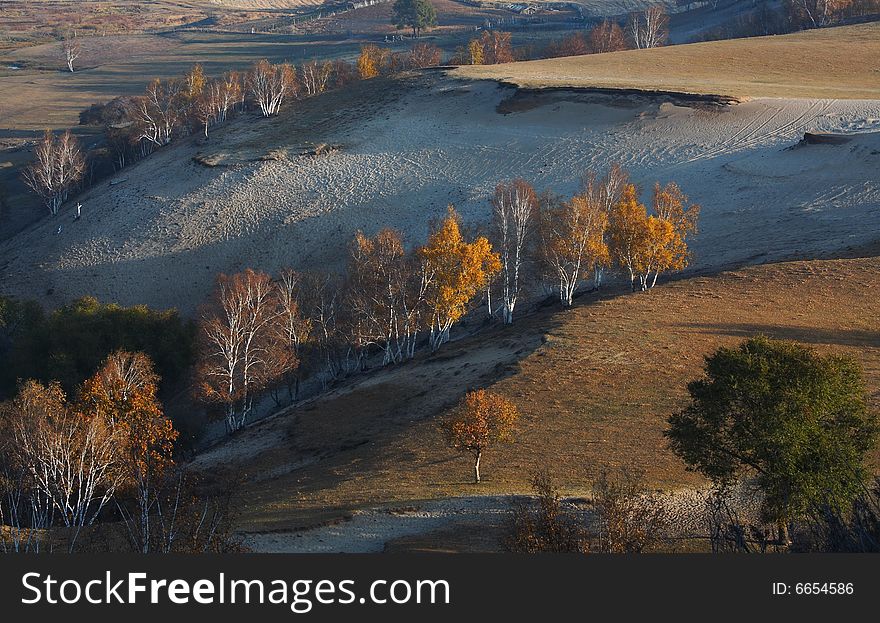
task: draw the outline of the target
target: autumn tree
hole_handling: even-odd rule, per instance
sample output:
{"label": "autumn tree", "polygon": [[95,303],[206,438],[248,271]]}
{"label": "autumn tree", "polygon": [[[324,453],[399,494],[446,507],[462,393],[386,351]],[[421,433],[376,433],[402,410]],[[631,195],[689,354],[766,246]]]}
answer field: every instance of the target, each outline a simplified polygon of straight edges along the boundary
{"label": "autumn tree", "polygon": [[229,432],[237,431],[244,427],[253,408],[255,397],[270,384],[283,376],[294,363],[289,351],[272,328],[278,314],[277,293],[268,275],[248,270],[229,276],[220,274],[216,287],[202,313],[199,327],[200,353],[196,374],[196,395],[206,401],[225,405],[225,422]]}
{"label": "autumn tree", "polygon": [[752,479],[764,494],[761,503],[763,520],[777,523],[780,544],[787,544],[789,523],[827,509],[846,512],[863,489],[869,473],[866,461],[878,438],[878,415],[870,409],[861,367],[852,357],[821,355],[804,345],[758,337],[744,341],[737,346],[720,348],[706,359],[705,376],[688,384],[691,403],[670,417],[666,435],[674,452],[693,470],[699,472],[721,487],[740,479]]}
{"label": "autumn tree", "polygon": [[[629,173],[617,163],[613,163],[604,177],[597,180],[595,174],[591,171],[587,172],[582,181],[582,191],[594,197],[603,208],[609,220],[612,210],[621,198],[623,190],[629,182]],[[608,265],[608,261],[604,263],[599,262],[594,265],[594,286],[597,290],[601,287],[604,268]],[[604,237],[607,246],[607,229]]]}
{"label": "autumn tree", "polygon": [[398,29],[411,28],[412,32],[414,38],[418,38],[422,30],[431,28],[437,25],[436,16],[436,11],[432,3],[428,0],[395,0],[393,7],[393,22]]}
{"label": "autumn tree", "polygon": [[363,45],[357,62],[358,72],[362,79],[369,79],[377,77],[382,73],[390,57],[389,51],[373,44]]}
{"label": "autumn tree", "polygon": [[548,46],[544,56],[549,58],[582,55],[589,54],[591,50],[583,33],[577,32],[560,39],[552,41]]}
{"label": "autumn tree", "polygon": [[480,465],[483,452],[496,443],[511,442],[519,414],[515,404],[499,394],[480,389],[468,392],[441,425],[449,446],[460,451],[470,453],[474,459],[474,483],[481,483]]}
{"label": "autumn tree", "polygon": [[68,35],[64,37],[61,43],[62,54],[69,72],[75,72],[74,62],[81,56],[81,47],[75,33],[72,36]]}
{"label": "autumn tree", "polygon": [[627,29],[631,44],[635,49],[644,49],[658,47],[664,45],[668,38],[668,29],[669,19],[663,7],[659,5],[648,7],[645,11],[631,13],[627,25]]}
{"label": "autumn tree", "polygon": [[315,60],[311,60],[302,65],[300,71],[300,79],[303,90],[306,96],[313,96],[324,92],[327,88],[333,72],[333,65],[331,61],[319,62]]}
{"label": "autumn tree", "polygon": [[610,258],[605,236],[608,225],[608,213],[601,202],[595,181],[592,177],[586,190],[565,202],[548,196],[542,203],[539,214],[540,256],[557,282],[560,300],[564,306],[570,307],[579,284],[587,273],[598,266],[607,265]]}
{"label": "autumn tree", "polygon": [[102,510],[112,498],[123,479],[119,449],[124,440],[119,428],[99,413],[84,412],[69,403],[65,394],[58,383],[43,385],[35,381],[26,381],[13,402],[14,419],[11,428],[15,448],[32,479],[35,494],[50,505],[54,519],[61,522],[68,530],[68,551],[73,551],[82,529],[93,524]]}
{"label": "autumn tree", "polygon": [[686,267],[689,257],[686,236],[696,230],[696,219],[699,212],[699,206],[686,206],[687,198],[674,183],[662,188],[656,186],[654,200],[654,215],[649,215],[645,206],[639,202],[636,187],[628,183],[624,188],[621,198],[611,211],[609,234],[611,255],[617,264],[628,271],[632,289],[635,290],[635,280],[638,276],[640,289],[645,290],[654,286],[660,273],[671,270],[680,270]]}
{"label": "autumn tree", "polygon": [[[700,212],[700,206],[696,204],[690,204],[687,196],[681,190],[675,182],[671,182],[661,187],[659,183],[655,183],[653,194],[653,212],[659,218],[669,222],[672,226],[675,234],[669,250],[671,256],[666,269],[681,270],[687,266],[690,256],[686,241],[688,236],[697,233],[697,224]],[[658,273],[656,270],[652,282],[652,287],[656,282]]]}
{"label": "autumn tree", "polygon": [[588,45],[592,53],[602,53],[613,52],[627,49],[628,47],[624,33],[619,24],[615,21],[606,19],[591,29],[588,38]]}
{"label": "autumn tree", "polygon": [[126,116],[134,123],[133,134],[136,140],[145,141],[155,146],[163,146],[170,143],[183,120],[181,113],[183,109],[182,101],[185,97],[185,83],[180,80],[171,80],[164,82],[155,78],[147,87],[145,95],[127,100],[126,105]]}
{"label": "autumn tree", "polygon": [[442,60],[442,52],[440,48],[434,45],[427,43],[417,43],[410,49],[409,60],[409,65],[414,68],[422,68],[436,66],[440,64]]}
{"label": "autumn tree", "polygon": [[508,183],[502,183],[497,186],[491,202],[493,210],[493,222],[501,266],[502,300],[502,316],[505,324],[512,324],[514,310],[520,294],[522,268],[525,258],[526,246],[532,232],[534,218],[538,208],[538,198],[532,186],[520,178]]}
{"label": "autumn tree", "polygon": [[203,67],[200,63],[195,63],[184,77],[185,87],[185,97],[191,101],[195,101],[203,92],[207,83],[207,79],[205,75]]}
{"label": "autumn tree", "polygon": [[51,214],[56,215],[72,189],[82,180],[86,170],[86,159],[77,140],[69,130],[57,136],[47,129],[42,139],[34,147],[34,161],[23,170],[22,177],[27,186],[43,199]]}
{"label": "autumn tree", "polygon": [[288,63],[273,65],[267,59],[262,59],[254,64],[247,76],[248,89],[253,99],[259,107],[264,117],[270,117],[278,114],[285,99],[290,96],[294,96],[297,83],[295,68]]}
{"label": "autumn tree", "polygon": [[469,64],[474,65],[480,65],[484,64],[485,59],[483,45],[480,39],[475,38],[469,41],[467,48]]}
{"label": "autumn tree", "polygon": [[174,463],[172,456],[178,434],[170,420],[165,417],[157,397],[158,379],[151,360],[143,353],[117,351],[108,356],[101,368],[82,384],[76,407],[86,417],[98,417],[107,422],[117,430],[120,436],[118,451],[123,486],[133,490],[137,511],[134,517],[124,505],[118,504],[133,544],[142,553],[150,552],[151,534],[151,519],[157,499],[156,492],[165,473]]}
{"label": "autumn tree", "polygon": [[495,30],[489,31],[484,30],[481,36],[480,41],[483,49],[482,54],[483,60],[483,64],[495,64],[513,62],[514,60],[511,42],[511,32]]}
{"label": "autumn tree", "polygon": [[491,277],[500,270],[500,260],[485,237],[479,237],[469,244],[462,235],[459,216],[451,204],[445,219],[433,229],[425,246],[417,252],[424,262],[428,286],[426,296],[431,315],[430,341],[433,352],[448,340],[451,326],[466,313],[469,303],[486,285]]}
{"label": "autumn tree", "polygon": [[421,270],[418,257],[406,252],[400,232],[390,229],[383,229],[372,239],[358,231],[350,247],[348,304],[354,316],[354,328],[360,347],[376,344],[383,350],[383,364],[395,363],[414,355],[417,334],[429,285],[426,271]]}
{"label": "autumn tree", "polygon": [[830,25],[839,19],[844,10],[853,4],[852,0],[785,0],[784,6],[789,19],[793,26],[797,27],[818,28]]}

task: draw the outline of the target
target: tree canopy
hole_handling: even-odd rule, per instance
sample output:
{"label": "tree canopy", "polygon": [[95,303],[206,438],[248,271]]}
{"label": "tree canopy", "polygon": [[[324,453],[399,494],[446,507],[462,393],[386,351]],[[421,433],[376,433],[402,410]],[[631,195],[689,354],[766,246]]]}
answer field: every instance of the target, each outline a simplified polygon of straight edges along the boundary
{"label": "tree canopy", "polygon": [[433,27],[437,25],[436,16],[436,10],[429,0],[396,0],[393,7],[394,14],[393,21],[398,29],[407,28],[407,27],[412,29],[414,37],[419,37],[421,30]]}
{"label": "tree canopy", "polygon": [[877,416],[869,409],[860,365],[850,357],[821,355],[801,344],[755,337],[733,348],[723,347],[706,359],[705,377],[688,384],[692,403],[671,417],[666,435],[674,452],[688,464],[689,468],[705,475],[717,485],[726,485],[740,478],[754,478],[764,497],[762,504],[764,519],[782,524],[823,508],[844,511],[861,491],[868,474],[865,464],[865,454],[875,446],[878,433]]}

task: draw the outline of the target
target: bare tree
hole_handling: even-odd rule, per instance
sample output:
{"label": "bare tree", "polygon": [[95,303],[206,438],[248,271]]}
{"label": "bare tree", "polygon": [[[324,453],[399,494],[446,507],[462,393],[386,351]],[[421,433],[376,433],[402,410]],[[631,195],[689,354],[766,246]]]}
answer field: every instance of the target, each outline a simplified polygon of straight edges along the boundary
{"label": "bare tree", "polygon": [[288,382],[288,393],[290,401],[296,400],[299,390],[301,364],[304,346],[310,339],[313,324],[311,319],[303,313],[302,297],[303,279],[301,274],[291,269],[283,269],[280,274],[277,283],[278,318],[274,325],[280,336],[280,340],[287,348],[296,365],[291,372],[296,371],[292,379],[293,383]]}
{"label": "bare tree", "polygon": [[56,215],[72,188],[83,179],[86,169],[86,160],[77,140],[69,130],[56,137],[52,132],[47,130],[42,140],[36,144],[34,151],[34,161],[23,170],[23,178],[28,187],[43,198],[51,214]]}
{"label": "bare tree", "polygon": [[498,240],[498,250],[501,262],[502,302],[502,316],[505,324],[512,324],[514,310],[520,293],[521,271],[525,256],[524,251],[530,233],[531,221],[537,207],[537,197],[531,185],[520,178],[509,183],[502,183],[497,186],[492,201],[494,223]]}
{"label": "bare tree", "polygon": [[628,33],[634,48],[639,49],[644,49],[662,46],[667,42],[669,18],[662,6],[656,5],[650,7],[641,13],[631,13],[627,26]]}
{"label": "bare tree", "polygon": [[61,41],[62,53],[67,67],[70,72],[75,72],[74,62],[80,57],[81,52],[81,48],[75,33],[71,36],[67,36]]}

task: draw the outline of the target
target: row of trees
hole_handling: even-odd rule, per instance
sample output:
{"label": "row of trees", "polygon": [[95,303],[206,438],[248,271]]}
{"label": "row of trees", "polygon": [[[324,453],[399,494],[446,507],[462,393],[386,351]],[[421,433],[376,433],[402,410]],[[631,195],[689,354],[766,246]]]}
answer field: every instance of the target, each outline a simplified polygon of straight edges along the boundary
{"label": "row of trees", "polygon": [[204,400],[223,405],[228,431],[243,428],[258,396],[266,390],[286,387],[290,398],[294,398],[303,371],[319,372],[332,379],[362,367],[370,350],[378,347],[386,364],[399,362],[414,356],[420,331],[427,333],[431,350],[436,350],[449,339],[450,329],[468,310],[472,302],[500,267],[498,257],[484,236],[469,241],[462,232],[458,215],[451,206],[446,217],[435,225],[425,245],[406,252],[400,233],[386,228],[371,238],[358,233],[351,245],[348,271],[344,277],[330,274],[304,274],[284,269],[274,281],[268,274],[248,270],[232,276],[220,275],[212,296],[203,308],[199,329],[200,353],[196,376],[196,394]]}
{"label": "row of trees", "polygon": [[539,281],[557,294],[565,307],[571,305],[580,283],[613,266],[627,271],[635,288],[652,288],[661,272],[683,268],[688,262],[687,236],[695,231],[698,210],[674,183],[654,188],[652,214],[638,200],[638,191],[621,168],[615,165],[603,179],[589,172],[581,192],[566,201],[547,193],[540,196],[522,179],[499,184],[491,199],[493,218],[487,236],[467,234],[456,211],[451,205],[445,218],[433,224],[425,244],[407,249],[401,232],[385,228],[372,237],[358,231],[350,245],[346,274],[300,273],[287,268],[275,277],[251,270],[232,275],[219,275],[215,290],[203,308],[200,319],[196,393],[203,400],[223,406],[228,431],[237,431],[245,425],[257,399],[268,389],[276,395],[286,387],[289,401],[296,398],[300,380],[307,373],[331,380],[364,367],[371,353],[380,353],[383,366],[413,358],[420,343],[425,343],[433,353],[449,340],[451,327],[483,300],[491,315],[499,315],[506,324],[512,323],[520,301],[534,293],[528,287]]}

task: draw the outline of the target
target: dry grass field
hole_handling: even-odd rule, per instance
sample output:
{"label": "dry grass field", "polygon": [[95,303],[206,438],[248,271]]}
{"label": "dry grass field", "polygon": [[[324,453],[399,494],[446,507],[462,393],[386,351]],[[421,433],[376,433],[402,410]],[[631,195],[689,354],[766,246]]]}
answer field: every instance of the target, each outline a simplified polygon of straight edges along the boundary
{"label": "dry grass field", "polygon": [[875,99],[880,97],[880,23],[876,23],[808,31],[787,35],[711,42],[642,50],[524,62],[491,66],[467,66],[456,69],[451,74],[464,78],[500,80],[525,88],[565,87],[631,89],[717,95],[739,98],[764,97]]}
{"label": "dry grass field", "polygon": [[[876,283],[880,259],[873,257],[771,264],[667,283],[646,294],[615,292],[585,295],[570,312],[540,311],[519,320],[511,329],[492,328],[452,343],[437,355],[395,368],[375,371],[318,399],[247,429],[235,438],[199,456],[195,466],[214,472],[221,470],[244,475],[242,529],[256,531],[293,529],[312,525],[378,504],[391,503],[404,507],[425,499],[529,492],[529,481],[538,466],[548,471],[567,494],[584,494],[601,469],[627,466],[645,470],[649,485],[664,489],[689,487],[700,483],[667,448],[662,435],[668,415],[686,402],[686,382],[700,375],[703,357],[722,345],[729,345],[757,333],[807,343],[822,351],[853,355],[863,366],[874,406],[880,406],[880,336],[876,322],[880,305],[871,285]],[[515,443],[490,450],[484,459],[484,483],[471,485],[469,459],[447,449],[437,428],[438,417],[469,388],[489,387],[515,401],[523,415]]]}

